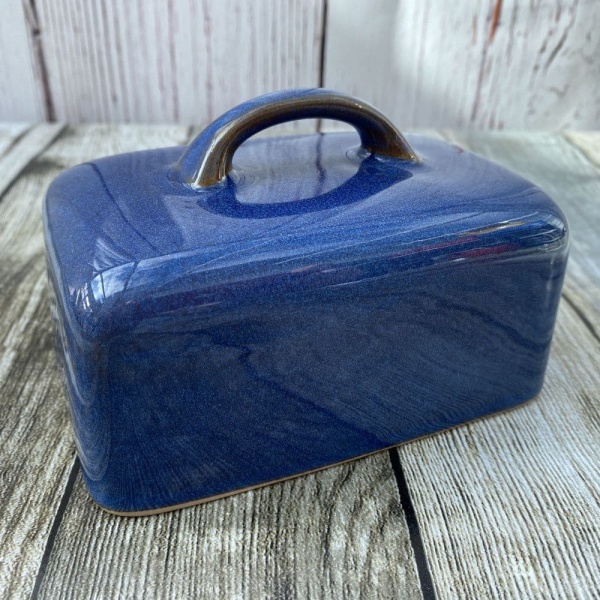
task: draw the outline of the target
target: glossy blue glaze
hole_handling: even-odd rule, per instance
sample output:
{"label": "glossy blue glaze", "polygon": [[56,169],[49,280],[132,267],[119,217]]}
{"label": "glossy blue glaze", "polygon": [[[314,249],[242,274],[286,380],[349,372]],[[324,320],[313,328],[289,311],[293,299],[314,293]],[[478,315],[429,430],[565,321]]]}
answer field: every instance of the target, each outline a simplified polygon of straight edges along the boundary
{"label": "glossy blue glaze", "polygon": [[368,453],[513,406],[537,395],[542,384],[567,257],[568,238],[564,215],[541,190],[494,164],[438,140],[407,136],[422,161],[417,164],[363,153],[356,133],[248,140],[235,155],[233,173],[226,181],[199,192],[182,183],[177,163],[185,149],[171,148],[102,159],[65,171],[49,188],[44,211],[49,268],[77,445],[89,490],[99,504],[116,511],[140,511],[179,504],[285,477]]}

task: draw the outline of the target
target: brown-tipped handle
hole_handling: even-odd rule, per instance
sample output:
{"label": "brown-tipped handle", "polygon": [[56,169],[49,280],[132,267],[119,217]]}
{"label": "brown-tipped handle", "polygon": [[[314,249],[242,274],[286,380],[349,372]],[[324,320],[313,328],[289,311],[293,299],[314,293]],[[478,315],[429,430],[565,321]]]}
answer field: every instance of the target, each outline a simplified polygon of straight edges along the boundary
{"label": "brown-tipped handle", "polygon": [[184,181],[194,187],[203,188],[213,185],[225,178],[231,169],[233,154],[242,143],[256,133],[271,126],[294,120],[312,118],[325,118],[343,121],[354,126],[360,135],[362,147],[376,154],[413,162],[417,162],[418,158],[404,137],[385,116],[369,104],[351,96],[319,88],[311,89],[290,90],[264,95],[242,104],[225,113],[205,129],[192,142],[179,162],[179,170]]}

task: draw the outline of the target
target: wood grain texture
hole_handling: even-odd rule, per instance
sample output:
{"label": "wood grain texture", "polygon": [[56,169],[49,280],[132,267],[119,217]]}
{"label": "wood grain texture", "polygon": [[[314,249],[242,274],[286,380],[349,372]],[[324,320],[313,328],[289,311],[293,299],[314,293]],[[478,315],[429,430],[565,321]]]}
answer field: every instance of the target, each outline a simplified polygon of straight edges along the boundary
{"label": "wood grain texture", "polygon": [[565,131],[563,134],[566,139],[574,145],[578,147],[585,156],[596,166],[600,167],[600,131]]}
{"label": "wood grain texture", "polygon": [[[515,0],[462,1],[441,4],[432,0],[374,0],[368,3],[357,0],[262,0],[246,3],[239,0],[162,2],[158,0],[124,2],[78,3],[71,0],[27,0],[9,3],[0,22],[0,119],[89,121],[206,123],[235,104],[265,92],[292,87],[326,86],[353,93],[381,107],[400,127],[549,128],[597,128],[600,124],[600,12],[596,0],[538,0],[526,3]],[[314,131],[314,122],[279,128],[283,131]],[[322,62],[323,38],[326,52]]]}
{"label": "wood grain texture", "polygon": [[[0,371],[2,422],[11,426],[2,429],[1,462],[7,464],[0,514],[0,543],[10,550],[0,566],[0,591],[13,598],[29,596],[44,553],[50,558],[36,591],[45,597],[139,597],[144,589],[152,597],[216,597],[264,597],[336,597],[340,589],[348,597],[421,597],[407,528],[387,453],[284,484],[188,510],[149,519],[120,519],[104,513],[91,502],[80,479],[62,520],[54,521],[71,471],[74,451],[58,368],[54,359],[46,295],[39,203],[50,180],[64,167],[104,154],[183,142],[183,128],[87,127],[77,130],[69,129],[25,170],[0,203],[0,252],[10,260],[3,261],[0,330],[5,348]],[[47,538],[56,521],[57,540]]]}
{"label": "wood grain texture", "polygon": [[517,410],[406,446],[399,451],[406,474],[439,598],[463,598],[512,597],[593,598],[600,587],[600,437],[600,341],[597,332],[600,279],[597,262],[600,241],[597,231],[600,215],[600,171],[577,149],[556,134],[460,134],[445,132],[445,137],[505,164],[533,180],[557,200],[568,216],[572,238],[570,263],[562,302],[544,389],[538,400]]}
{"label": "wood grain texture", "polygon": [[328,11],[324,79],[325,86],[354,94],[376,105],[400,127],[469,127],[485,129],[521,128],[598,128],[600,117],[600,12],[594,0],[520,2],[516,0],[461,1],[449,3],[414,0],[378,0],[366,3],[359,0],[329,0]]}
{"label": "wood grain texture", "polygon": [[[98,121],[208,123],[226,110],[247,99],[268,92],[285,88],[318,86],[319,82],[323,0],[296,0],[284,3],[274,0],[245,3],[234,0],[215,2],[188,0],[167,3],[163,1],[83,3],[41,0],[37,3],[47,62],[50,87],[57,118],[71,122]],[[315,123],[304,123],[287,127],[292,130],[314,131]]]}
{"label": "wood grain texture", "polygon": [[55,139],[60,133],[64,126],[59,124],[53,124],[43,123],[24,131],[19,135],[12,139],[10,143],[5,146],[3,154],[0,151],[0,171],[2,174],[0,180],[0,197],[14,181],[25,167]]}
{"label": "wood grain texture", "polygon": [[[91,502],[79,476],[70,495],[74,450],[58,368],[54,359],[46,300],[40,203],[48,183],[63,168],[99,155],[184,142],[188,132],[182,127],[85,127],[65,130],[53,143],[50,128],[0,127],[0,161],[11,156],[17,176],[0,168],[0,257],[0,548],[0,597],[28,598],[37,580],[36,596],[47,598],[267,597],[271,598],[422,597],[405,519],[387,453],[277,485],[175,513],[140,519],[119,518],[104,513]],[[600,278],[588,253],[598,253],[597,225],[600,219],[599,169],[596,165],[597,134],[460,134],[445,132],[444,136],[518,170],[555,197],[569,217],[574,242],[565,294],[571,301],[562,303],[545,388],[539,399],[519,409],[402,447],[399,451],[438,598],[594,598],[600,588],[600,404],[600,340],[595,334]]]}
{"label": "wood grain texture", "polygon": [[146,518],[130,519],[111,516],[93,505],[79,479],[63,521],[40,594],[40,598],[136,598],[142,595],[154,598],[421,598],[419,586],[406,527],[387,452],[357,462],[182,511]]}
{"label": "wood grain texture", "polygon": [[20,123],[16,122],[14,123],[0,123],[0,157],[5,154],[7,150],[19,140],[26,132],[30,128],[30,124],[23,122]]}
{"label": "wood grain texture", "polygon": [[[98,127],[79,132],[69,130],[31,163],[26,163],[46,146],[58,126],[43,125],[35,128],[11,148],[14,164],[20,164],[21,176],[7,188],[6,179],[13,181],[14,171],[0,170],[0,187],[6,190],[0,201],[0,342],[0,542],[2,557],[0,564],[0,597],[29,597],[72,464],[74,451],[66,402],[63,394],[61,376],[55,359],[46,290],[46,279],[41,220],[41,200],[50,181],[64,168],[100,155],[162,145],[181,143],[187,138],[185,128],[166,127],[150,129]],[[39,143],[37,148],[33,146],[33,139]],[[9,152],[1,160],[12,156]]]}
{"label": "wood grain texture", "polygon": [[15,121],[19,120],[36,122],[46,118],[42,90],[39,84],[39,75],[36,65],[36,55],[32,46],[31,27],[24,9],[24,3],[12,1],[3,3],[0,24],[0,120],[8,120]]}
{"label": "wood grain texture", "polygon": [[575,312],[567,304],[562,304],[545,386],[539,399],[519,409],[401,448],[400,454],[421,528],[426,553],[439,598],[593,598],[600,587],[600,478],[597,466],[600,461],[600,425],[598,359],[600,345],[591,336]]}

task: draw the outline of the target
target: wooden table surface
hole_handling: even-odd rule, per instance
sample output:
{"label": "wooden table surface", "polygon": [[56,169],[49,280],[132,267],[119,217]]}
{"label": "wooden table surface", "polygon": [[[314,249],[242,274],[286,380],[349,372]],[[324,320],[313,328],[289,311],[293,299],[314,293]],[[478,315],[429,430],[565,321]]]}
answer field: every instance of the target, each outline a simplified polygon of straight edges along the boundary
{"label": "wooden table surface", "polygon": [[432,132],[508,166],[538,184],[561,205],[571,225],[571,254],[545,385],[540,397],[520,408],[347,464],[266,488],[165,515],[134,519],[111,516],[94,505],[84,488],[70,428],[68,412],[54,350],[47,296],[40,204],[49,182],[63,169],[101,155],[186,143],[193,130],[177,126],[81,126],[7,124],[0,126],[0,556],[0,596],[8,598],[474,598],[600,598],[600,133],[492,133]]}

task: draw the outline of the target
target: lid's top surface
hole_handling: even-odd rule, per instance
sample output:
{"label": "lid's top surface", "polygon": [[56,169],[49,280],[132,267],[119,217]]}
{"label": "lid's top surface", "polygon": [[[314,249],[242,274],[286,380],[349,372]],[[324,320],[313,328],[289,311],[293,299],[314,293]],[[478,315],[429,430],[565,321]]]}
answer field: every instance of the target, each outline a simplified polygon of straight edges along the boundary
{"label": "lid's top surface", "polygon": [[492,163],[444,142],[419,136],[407,136],[421,161],[413,162],[377,156],[362,150],[355,132],[279,138],[261,138],[245,142],[235,155],[234,170],[226,180],[201,190],[182,183],[175,166],[184,149],[173,148],[109,157],[76,167],[59,176],[48,192],[45,215],[51,255],[67,292],[72,298],[86,288],[100,304],[124,292],[142,294],[153,286],[178,286],[177,282],[193,275],[196,286],[211,286],[302,269],[335,270],[338,265],[389,257],[409,263],[417,256],[446,261],[493,253],[528,252],[537,247],[567,243],[563,215],[550,199],[532,184]]}

